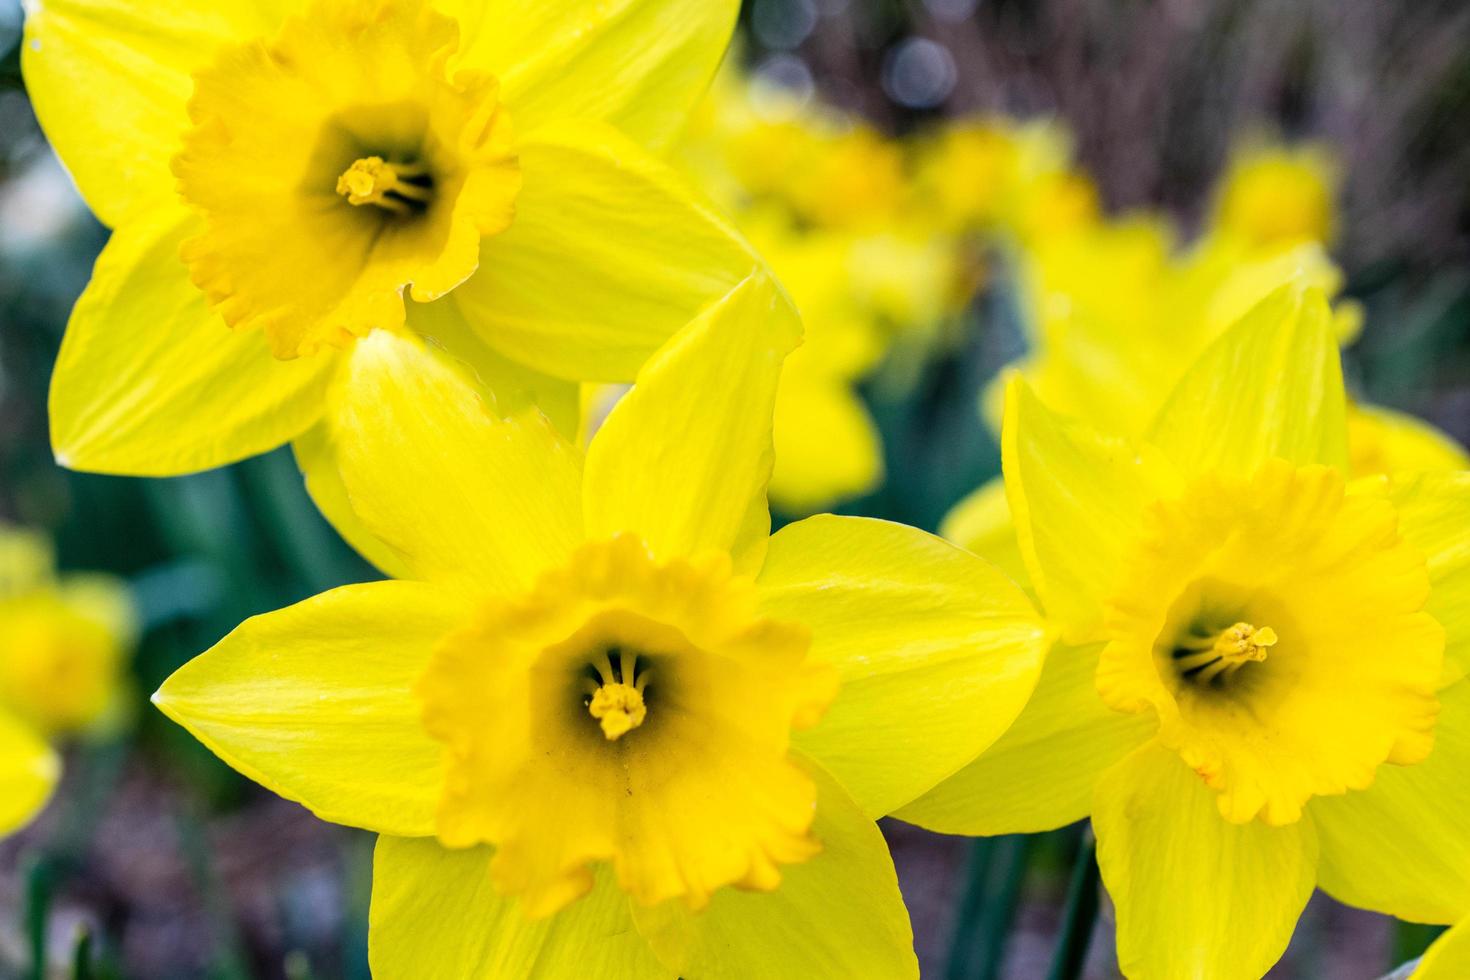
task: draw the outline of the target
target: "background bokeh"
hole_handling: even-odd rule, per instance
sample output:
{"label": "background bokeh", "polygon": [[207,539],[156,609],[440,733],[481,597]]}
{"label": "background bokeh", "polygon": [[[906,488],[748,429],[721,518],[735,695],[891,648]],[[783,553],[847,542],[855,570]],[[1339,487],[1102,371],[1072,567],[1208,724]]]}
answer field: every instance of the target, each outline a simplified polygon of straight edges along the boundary
{"label": "background bokeh", "polygon": [[[32,950],[42,944],[65,976],[79,927],[94,935],[94,975],[134,977],[365,977],[370,839],[320,822],[240,778],[146,704],[146,691],[246,617],[375,573],[343,545],[313,509],[286,450],[219,471],[166,480],[131,480],[69,473],[53,465],[47,438],[45,390],[64,324],[107,232],[86,213],[33,121],[17,62],[21,12],[14,0],[0,0],[0,519],[52,532],[64,568],[112,571],[129,581],[144,629],[130,678],[137,710],[125,734],[79,741],[67,749],[67,777],[53,804],[29,831],[0,843],[0,977],[26,975]],[[750,0],[742,17],[742,58],[756,75],[862,115],[887,134],[904,134],[942,117],[982,111],[1058,118],[1075,136],[1079,164],[1096,179],[1108,210],[1165,207],[1188,229],[1201,219],[1233,143],[1255,133],[1325,141],[1341,158],[1340,234],[1332,252],[1347,274],[1346,293],[1366,308],[1365,334],[1347,355],[1350,378],[1360,395],[1423,415],[1464,442],[1470,430],[1470,6],[1458,0],[1161,0]],[[1045,977],[1084,828],[977,844],[888,825],[927,978]],[[884,435],[887,484],[843,509],[935,528],[950,506],[998,470],[995,448],[977,413],[982,387],[1021,343],[1003,281],[979,292],[957,336],[901,373],[878,371],[863,392]],[[1432,934],[1317,898],[1274,977],[1373,978],[1418,952]],[[1090,950],[1089,976],[1115,976],[1105,909]]]}

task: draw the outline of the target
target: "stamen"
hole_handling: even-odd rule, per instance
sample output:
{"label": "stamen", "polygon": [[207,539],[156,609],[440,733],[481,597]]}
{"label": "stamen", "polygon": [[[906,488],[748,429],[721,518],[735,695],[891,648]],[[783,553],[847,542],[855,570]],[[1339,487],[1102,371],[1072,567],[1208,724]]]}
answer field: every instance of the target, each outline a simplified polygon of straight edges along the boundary
{"label": "stamen", "polygon": [[1238,622],[1228,628],[1212,636],[1195,633],[1180,639],[1173,653],[1174,661],[1184,677],[1202,683],[1209,683],[1222,674],[1229,675],[1248,663],[1265,661],[1268,648],[1275,645],[1279,639],[1271,627],[1258,628],[1245,622]]}
{"label": "stamen", "polygon": [[432,199],[432,188],[427,186],[428,170],[423,164],[389,163],[377,155],[356,160],[339,178],[336,187],[337,193],[346,197],[353,206],[374,205],[397,214],[406,214],[426,206]]}
{"label": "stamen", "polygon": [[591,716],[599,721],[605,737],[609,741],[615,741],[644,722],[647,712],[641,688],[621,682],[603,684],[592,696],[587,708]]}

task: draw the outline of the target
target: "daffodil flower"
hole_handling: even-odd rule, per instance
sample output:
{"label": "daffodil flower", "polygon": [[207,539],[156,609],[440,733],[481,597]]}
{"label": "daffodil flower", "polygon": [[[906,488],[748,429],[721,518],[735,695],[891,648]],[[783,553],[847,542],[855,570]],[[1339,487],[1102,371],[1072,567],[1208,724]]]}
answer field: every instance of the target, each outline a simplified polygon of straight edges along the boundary
{"label": "daffodil flower", "polygon": [[0,837],[24,825],[47,801],[60,774],[62,762],[49,743],[55,738],[102,731],[122,716],[122,663],[135,631],[133,613],[123,585],[108,576],[93,574],[57,576],[49,542],[35,532],[0,527]]}
{"label": "daffodil flower", "polygon": [[1008,387],[1002,443],[1005,480],[1024,562],[1048,619],[1060,636],[1028,708],[987,755],[898,813],[935,830],[983,834],[1042,831],[1092,815],[1103,879],[1117,905],[1119,963],[1130,978],[1259,977],[1280,957],[1314,885],[1347,903],[1423,922],[1454,922],[1470,904],[1470,834],[1460,816],[1470,805],[1470,619],[1465,614],[1470,577],[1465,538],[1470,508],[1470,473],[1404,474],[1349,480],[1344,394],[1330,311],[1320,291],[1292,283],[1274,292],[1208,349],[1166,401],[1143,442],[1112,436],[1055,415],[1017,378]]}
{"label": "daffodil flower", "polygon": [[917,976],[908,922],[875,817],[904,805],[973,758],[1002,732],[1034,686],[1044,634],[1026,598],[995,569],[932,536],[889,522],[824,515],[770,533],[765,488],[771,465],[771,416],[781,363],[800,331],[775,286],[757,275],[703,314],[652,358],[581,454],[534,410],[502,418],[454,370],[411,339],[382,331],[360,342],[342,434],[342,478],[360,521],[397,554],[414,579],[348,586],[249,621],[165,682],[154,701],[235,768],[327,819],[378,831],[370,947],[379,977],[703,977]]}
{"label": "daffodil flower", "polygon": [[[724,53],[737,11],[736,0],[553,0],[535,5],[416,0],[189,0],[162,8],[138,1],[48,0],[30,5],[22,66],[40,123],[89,204],[113,233],[72,316],[53,378],[50,413],[56,457],[74,469],[162,476],[211,467],[270,449],[312,430],[363,337],[376,329],[428,335],[501,387],[546,400],[564,397],[576,380],[630,380],[646,355],[760,264],[737,233],[652,154],[669,143]],[[331,462],[309,451],[302,464],[327,471]]]}

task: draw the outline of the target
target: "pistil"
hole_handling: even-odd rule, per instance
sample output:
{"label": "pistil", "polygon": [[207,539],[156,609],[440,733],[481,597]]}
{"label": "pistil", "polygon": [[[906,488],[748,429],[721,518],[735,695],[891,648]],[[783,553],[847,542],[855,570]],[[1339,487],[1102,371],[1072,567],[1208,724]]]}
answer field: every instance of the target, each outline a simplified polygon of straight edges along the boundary
{"label": "pistil", "polygon": [[432,198],[432,191],[424,180],[429,176],[427,168],[421,164],[390,163],[377,156],[369,156],[355,161],[338,179],[336,187],[337,193],[346,197],[349,203],[355,206],[373,205],[397,214],[405,214],[424,208]]}
{"label": "pistil", "polygon": [[589,698],[586,703],[589,714],[598,721],[607,740],[615,741],[642,724],[647,714],[644,692],[649,680],[649,671],[637,671],[637,654],[618,650],[616,670],[611,656],[606,653],[594,665],[602,683],[589,679],[587,683]]}
{"label": "pistil", "polygon": [[1246,664],[1266,660],[1268,649],[1276,644],[1279,638],[1271,627],[1258,628],[1249,623],[1238,622],[1223,630],[1209,635],[1193,634],[1183,637],[1178,643],[1173,654],[1176,665],[1186,679],[1206,684],[1221,676],[1230,676]]}

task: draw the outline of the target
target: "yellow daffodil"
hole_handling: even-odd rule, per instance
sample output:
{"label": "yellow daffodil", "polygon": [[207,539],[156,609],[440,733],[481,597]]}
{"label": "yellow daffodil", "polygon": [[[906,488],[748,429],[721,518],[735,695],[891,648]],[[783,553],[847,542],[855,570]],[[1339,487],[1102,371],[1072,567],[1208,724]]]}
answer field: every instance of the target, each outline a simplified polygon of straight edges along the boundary
{"label": "yellow daffodil", "polygon": [[[71,319],[53,379],[50,420],[57,459],[73,468],[144,475],[174,474],[226,463],[304,436],[323,415],[328,388],[349,370],[357,343],[374,329],[427,335],[496,383],[541,397],[574,400],[572,380],[630,380],[644,358],[700,309],[729,290],[758,264],[739,235],[648,151],[666,148],[723,55],[737,11],[736,0],[564,0],[518,5],[419,0],[187,1],[164,10],[136,1],[51,0],[31,6],[22,67],[41,124],[90,206],[114,232]],[[307,451],[306,468],[329,471],[329,461]]]}
{"label": "yellow daffodil", "polygon": [[1348,903],[1420,922],[1454,922],[1470,904],[1470,835],[1459,816],[1470,803],[1470,680],[1466,519],[1470,514],[1470,474],[1435,471],[1349,480],[1345,400],[1331,316],[1322,292],[1296,283],[1276,290],[1208,349],[1183,377],[1140,442],[1054,415],[1019,378],[1008,386],[1002,443],[1006,488],[1025,566],[1050,623],[1060,637],[1026,712],[988,754],[898,814],[936,830],[984,834],[1041,831],[1092,815],[1103,879],[1117,906],[1119,960],[1129,977],[1260,977],[1280,955],[1315,884]]}
{"label": "yellow daffodil", "polygon": [[1256,140],[1243,145],[1233,156],[1219,189],[1211,221],[1213,233],[1241,240],[1249,246],[1292,245],[1307,241],[1331,244],[1335,234],[1338,167],[1328,148],[1315,144],[1290,146]]}
{"label": "yellow daffodil", "polygon": [[410,338],[381,331],[360,342],[342,434],[341,474],[358,517],[414,578],[345,587],[247,622],[165,682],[154,701],[236,768],[328,819],[378,831],[370,946],[377,977],[916,977],[917,967],[893,869],[871,818],[908,803],[992,743],[1023,703],[1038,673],[1042,631],[1025,598],[999,572],[936,538],[899,525],[857,518],[813,517],[771,535],[764,488],[771,468],[771,415],[781,363],[800,331],[771,282],[755,276],[703,314],[652,358],[594,435],[584,457],[534,410],[502,418],[458,372]]}
{"label": "yellow daffodil", "polygon": [[40,534],[0,528],[0,836],[22,826],[46,801],[60,773],[60,760],[48,743],[52,739],[96,730],[117,718],[122,709],[120,673],[135,627],[124,587],[107,576],[91,574],[57,577],[49,544]]}

